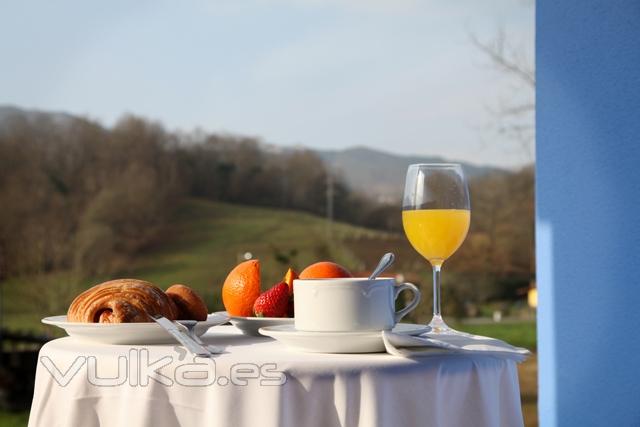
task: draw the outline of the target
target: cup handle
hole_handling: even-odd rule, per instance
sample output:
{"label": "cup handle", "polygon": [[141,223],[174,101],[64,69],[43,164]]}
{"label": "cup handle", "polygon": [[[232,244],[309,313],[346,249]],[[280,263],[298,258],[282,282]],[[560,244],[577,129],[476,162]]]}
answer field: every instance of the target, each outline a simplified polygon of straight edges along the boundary
{"label": "cup handle", "polygon": [[395,322],[397,323],[407,314],[411,311],[419,304],[421,297],[421,293],[417,287],[413,284],[409,283],[403,283],[394,285],[395,289],[394,300],[396,300],[401,292],[405,290],[409,290],[413,293],[413,298],[404,308],[399,311],[395,312]]}

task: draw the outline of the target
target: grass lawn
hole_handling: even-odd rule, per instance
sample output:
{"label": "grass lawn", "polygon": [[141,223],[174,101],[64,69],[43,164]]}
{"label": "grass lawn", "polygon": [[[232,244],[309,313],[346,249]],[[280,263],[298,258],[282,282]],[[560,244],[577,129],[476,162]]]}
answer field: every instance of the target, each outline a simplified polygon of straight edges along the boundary
{"label": "grass lawn", "polygon": [[28,421],[29,413],[27,412],[4,412],[0,411],[0,427],[23,427],[27,425]]}
{"label": "grass lawn", "polygon": [[476,323],[462,322],[454,324],[454,328],[467,332],[479,335],[487,336],[500,339],[513,345],[526,348],[533,352],[537,350],[536,337],[536,322],[516,322],[484,323],[480,324]]}

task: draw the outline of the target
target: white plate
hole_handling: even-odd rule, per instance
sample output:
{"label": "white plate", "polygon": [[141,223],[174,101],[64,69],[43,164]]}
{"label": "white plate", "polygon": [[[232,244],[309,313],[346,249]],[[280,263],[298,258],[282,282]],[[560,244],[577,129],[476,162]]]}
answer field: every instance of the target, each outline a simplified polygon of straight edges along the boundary
{"label": "white plate", "polygon": [[[326,353],[372,353],[385,351],[381,331],[328,332],[315,332],[299,331],[295,329],[294,325],[265,327],[260,329],[261,334],[272,337],[286,345],[295,349],[307,352]],[[399,323],[391,330],[395,333],[410,335],[418,335],[428,330],[428,326],[416,324]]]}
{"label": "white plate", "polygon": [[[56,326],[65,330],[69,336],[82,340],[106,344],[128,344],[132,345],[170,343],[176,342],[174,338],[159,325],[151,322],[145,323],[121,323],[115,324],[93,323],[68,322],[66,315],[48,317],[42,319],[42,323]],[[203,335],[210,327],[222,324],[228,321],[228,317],[220,313],[208,314],[208,319],[197,323],[194,329],[195,333],[199,336]]]}
{"label": "white plate", "polygon": [[[260,317],[229,316],[230,322],[244,334],[251,336],[261,336],[259,329],[265,327],[287,325],[293,325],[295,319],[291,318]],[[213,313],[215,314],[219,313],[228,316],[226,311]]]}

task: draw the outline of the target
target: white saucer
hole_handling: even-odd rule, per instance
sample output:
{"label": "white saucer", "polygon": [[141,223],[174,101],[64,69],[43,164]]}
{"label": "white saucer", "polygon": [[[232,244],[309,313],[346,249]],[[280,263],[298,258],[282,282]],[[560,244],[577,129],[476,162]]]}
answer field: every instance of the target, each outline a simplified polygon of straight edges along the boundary
{"label": "white saucer", "polygon": [[[177,341],[168,332],[155,322],[135,323],[118,323],[114,324],[69,322],[66,315],[53,316],[42,319],[42,323],[56,326],[65,330],[68,335],[81,340],[107,344],[125,344],[136,345],[149,344],[172,343]],[[203,335],[210,327],[228,322],[228,316],[220,313],[208,314],[207,320],[198,322],[194,328],[194,332],[199,336]]]}
{"label": "white saucer", "polygon": [[228,316],[230,315],[225,311],[213,313],[229,317],[231,323],[243,333],[243,334],[251,336],[262,336],[258,329],[265,327],[287,325],[291,325],[295,322],[293,318],[260,317]]}
{"label": "white saucer", "polygon": [[[365,353],[384,352],[385,348],[383,343],[381,331],[328,332],[312,332],[296,330],[294,325],[282,325],[259,328],[260,333],[273,338],[292,348],[306,352],[325,353]],[[428,326],[416,324],[398,323],[391,332],[408,335],[418,335],[429,330]]]}

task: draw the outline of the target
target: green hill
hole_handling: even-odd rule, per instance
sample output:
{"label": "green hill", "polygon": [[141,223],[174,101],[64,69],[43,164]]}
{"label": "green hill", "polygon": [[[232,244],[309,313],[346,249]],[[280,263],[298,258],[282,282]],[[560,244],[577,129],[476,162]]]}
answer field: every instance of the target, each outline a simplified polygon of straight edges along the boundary
{"label": "green hill", "polygon": [[[331,243],[329,243],[327,220],[301,212],[243,206],[192,199],[180,204],[172,221],[156,244],[146,249],[128,263],[127,267],[113,277],[134,277],[150,281],[165,289],[176,282],[186,284],[198,290],[205,299],[211,311],[223,309],[220,297],[220,288],[228,272],[243,259],[243,255],[248,252],[261,261],[262,288],[266,289],[281,280],[289,265],[299,270],[312,262],[329,258],[356,271],[365,268],[352,252],[351,245],[341,244],[342,241],[382,239],[389,235],[335,222],[331,229]],[[33,277],[4,281],[4,324],[13,329],[41,329],[40,319],[45,316],[64,313],[72,298],[83,289],[112,277],[98,277],[79,280],[67,271],[54,274],[44,274]]]}
{"label": "green hill", "polygon": [[134,261],[133,266],[128,272],[133,277],[143,278],[164,287],[177,283],[184,283],[200,291],[207,300],[210,309],[222,309],[219,294],[220,288],[229,270],[244,259],[243,255],[248,252],[261,261],[262,288],[267,288],[281,280],[290,265],[298,270],[313,262],[329,258],[345,265],[352,269],[361,269],[358,259],[343,245],[335,244],[343,240],[366,236],[371,237],[383,234],[365,229],[334,222],[332,229],[332,244],[328,243],[327,223],[325,219],[301,212],[243,206],[197,200],[190,200],[182,205],[169,230],[171,234],[165,243],[148,251]]}

